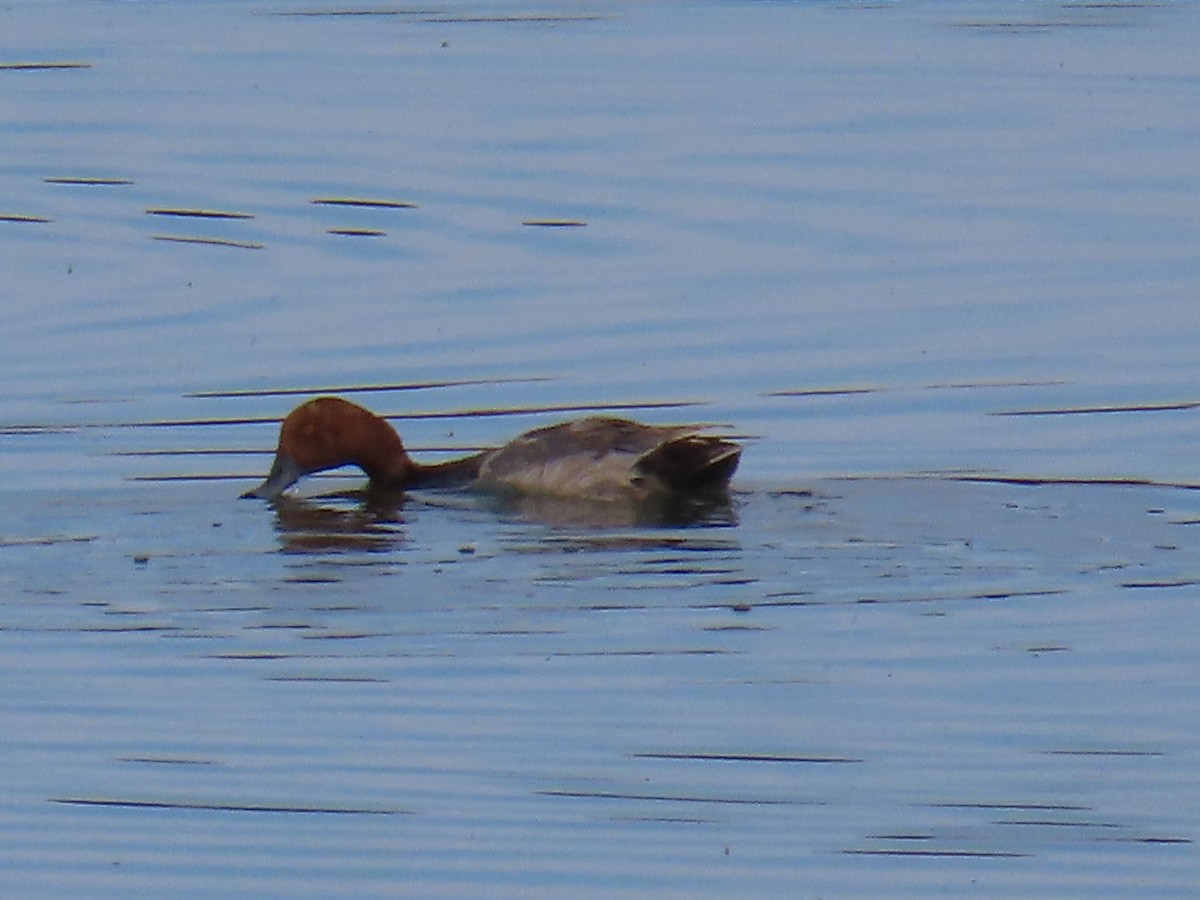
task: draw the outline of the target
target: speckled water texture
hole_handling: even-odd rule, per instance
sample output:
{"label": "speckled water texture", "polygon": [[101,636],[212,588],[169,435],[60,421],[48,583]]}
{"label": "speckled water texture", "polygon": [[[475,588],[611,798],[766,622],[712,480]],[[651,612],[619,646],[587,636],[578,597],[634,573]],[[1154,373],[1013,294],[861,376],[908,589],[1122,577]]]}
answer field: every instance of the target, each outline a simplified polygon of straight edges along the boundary
{"label": "speckled water texture", "polygon": [[[1200,600],[1200,495],[1195,456],[1200,220],[1200,11],[1195,3],[449,3],[17,0],[0,8],[0,376],[0,728],[0,895],[31,898],[171,896],[1192,897],[1200,880],[1196,605]],[[280,418],[306,395],[335,390],[390,417],[417,459],[448,459],[571,415],[610,411],[655,422],[706,422],[747,444],[731,503],[664,524],[550,503],[508,504],[446,490],[374,497],[352,471],[310,480],[277,507],[236,497],[267,472]]]}

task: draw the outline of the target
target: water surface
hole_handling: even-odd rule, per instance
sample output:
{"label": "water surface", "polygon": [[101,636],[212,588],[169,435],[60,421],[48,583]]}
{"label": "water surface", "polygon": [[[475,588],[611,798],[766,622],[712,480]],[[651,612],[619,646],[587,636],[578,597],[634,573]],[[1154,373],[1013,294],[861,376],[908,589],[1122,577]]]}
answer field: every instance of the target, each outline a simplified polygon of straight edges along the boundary
{"label": "water surface", "polygon": [[[0,885],[14,896],[644,895],[685,896],[1190,896],[1197,880],[1195,641],[1190,627],[1200,573],[1194,457],[1199,183],[1195,4],[924,3],[438,4],[11,2],[0,13],[0,252],[6,306],[0,432],[0,668],[5,686]],[[311,482],[279,508],[235,498],[268,468],[278,419],[308,392],[342,390],[392,418],[422,459],[468,451],[578,412],[609,409],[653,421],[709,421],[748,441],[732,505],[688,525],[596,520],[432,491],[389,503],[362,495],[353,472]]]}

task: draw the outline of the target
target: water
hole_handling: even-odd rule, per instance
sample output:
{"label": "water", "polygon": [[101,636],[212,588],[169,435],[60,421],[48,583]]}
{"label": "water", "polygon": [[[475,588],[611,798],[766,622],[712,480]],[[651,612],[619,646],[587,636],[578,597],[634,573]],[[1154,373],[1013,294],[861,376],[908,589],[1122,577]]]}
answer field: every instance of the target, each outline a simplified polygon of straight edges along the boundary
{"label": "water", "polygon": [[[6,305],[0,435],[0,632],[6,784],[0,796],[3,893],[24,896],[633,895],[1190,896],[1197,880],[1195,646],[1188,623],[1200,569],[1193,453],[1198,206],[1196,6],[1052,3],[451,5],[54,2],[0,10],[0,256]],[[647,421],[711,421],[748,440],[732,507],[687,528],[592,520],[432,491],[383,507],[357,494],[354,473],[313,480],[278,510],[235,498],[268,468],[278,420],[305,391],[364,388],[353,397],[392,417],[421,459],[489,445],[580,408],[626,408]]]}

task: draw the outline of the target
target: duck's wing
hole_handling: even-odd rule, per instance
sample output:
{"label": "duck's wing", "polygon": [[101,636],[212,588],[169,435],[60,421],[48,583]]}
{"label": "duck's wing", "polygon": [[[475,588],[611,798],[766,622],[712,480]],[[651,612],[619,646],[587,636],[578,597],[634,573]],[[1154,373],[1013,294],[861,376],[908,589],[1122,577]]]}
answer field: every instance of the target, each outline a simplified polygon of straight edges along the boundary
{"label": "duck's wing", "polygon": [[522,490],[565,495],[604,497],[646,492],[662,487],[678,490],[724,485],[736,467],[740,446],[697,434],[692,426],[650,426],[628,420],[603,417],[592,417],[533,430],[486,456],[480,471],[480,481]]}
{"label": "duck's wing", "polygon": [[638,457],[656,447],[664,441],[691,432],[690,428],[670,426],[649,426],[622,419],[602,417],[591,417],[539,428],[528,432],[487,455],[481,475],[496,479],[510,477],[555,461],[576,457],[594,462],[608,456],[621,457],[627,466],[631,466]]}

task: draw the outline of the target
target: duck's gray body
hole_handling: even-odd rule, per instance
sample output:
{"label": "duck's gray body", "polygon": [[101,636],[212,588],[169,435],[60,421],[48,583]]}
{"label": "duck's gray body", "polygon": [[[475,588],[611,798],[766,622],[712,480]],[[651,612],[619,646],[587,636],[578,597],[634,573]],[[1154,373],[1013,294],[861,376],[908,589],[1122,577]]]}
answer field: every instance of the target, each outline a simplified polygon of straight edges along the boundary
{"label": "duck's gray body", "polygon": [[699,493],[720,491],[726,487],[740,460],[741,446],[701,432],[697,426],[654,426],[610,417],[591,417],[529,431],[501,448],[483,454],[476,481],[482,487],[602,500],[646,496],[663,493]]}

